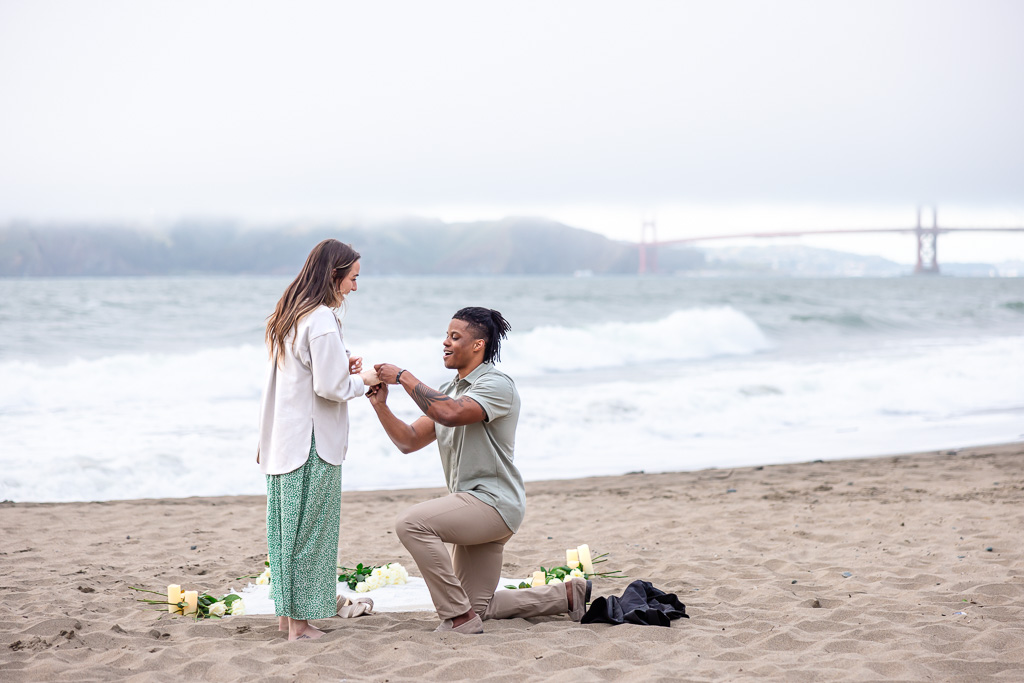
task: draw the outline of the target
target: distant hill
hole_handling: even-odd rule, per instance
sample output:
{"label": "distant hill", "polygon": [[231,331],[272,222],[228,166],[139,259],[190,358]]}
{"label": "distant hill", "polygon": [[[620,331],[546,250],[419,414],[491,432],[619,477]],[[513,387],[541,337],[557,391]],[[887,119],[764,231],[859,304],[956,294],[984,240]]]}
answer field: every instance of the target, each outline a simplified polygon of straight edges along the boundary
{"label": "distant hill", "polygon": [[[636,274],[639,254],[635,246],[611,240],[599,234],[538,218],[509,218],[498,221],[448,224],[438,221],[416,219],[366,226],[346,226],[326,224],[283,224],[274,228],[248,229],[229,223],[186,221],[157,232],[129,226],[15,223],[0,227],[0,277],[208,274],[296,274],[312,246],[324,238],[333,237],[352,244],[363,256],[363,272],[372,274],[531,275],[563,275],[585,270],[598,274]],[[659,257],[660,270],[670,272],[703,267],[704,259],[696,250],[665,250]]]}
{"label": "distant hill", "polygon": [[[639,255],[636,245],[611,240],[599,234],[540,218],[520,218],[464,223],[413,218],[369,225],[347,225],[320,223],[285,223],[273,227],[249,228],[227,222],[183,221],[159,231],[126,225],[31,224],[17,223],[0,226],[0,277],[134,276],[208,274],[295,275],[314,244],[330,236],[350,243],[363,255],[362,272],[375,275],[571,275],[581,271],[600,275],[637,273]],[[708,247],[663,247],[656,255],[658,272],[666,275],[765,277],[885,277],[911,274],[913,267],[876,256],[866,256],[804,245],[770,245],[760,246]],[[942,274],[956,276],[1023,276],[1024,263],[998,264],[940,263]]]}

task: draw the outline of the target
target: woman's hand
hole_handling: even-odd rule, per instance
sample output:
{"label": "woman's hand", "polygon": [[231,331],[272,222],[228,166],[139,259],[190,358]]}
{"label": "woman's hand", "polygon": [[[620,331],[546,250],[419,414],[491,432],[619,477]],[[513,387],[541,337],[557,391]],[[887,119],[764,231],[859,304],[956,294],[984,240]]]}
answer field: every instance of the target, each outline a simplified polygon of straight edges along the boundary
{"label": "woman's hand", "polygon": [[349,360],[349,370],[350,374],[360,374],[362,370],[362,357],[351,357]]}
{"label": "woman's hand", "polygon": [[376,371],[372,369],[368,369],[360,372],[359,375],[367,387],[380,384],[381,380],[378,376]]}

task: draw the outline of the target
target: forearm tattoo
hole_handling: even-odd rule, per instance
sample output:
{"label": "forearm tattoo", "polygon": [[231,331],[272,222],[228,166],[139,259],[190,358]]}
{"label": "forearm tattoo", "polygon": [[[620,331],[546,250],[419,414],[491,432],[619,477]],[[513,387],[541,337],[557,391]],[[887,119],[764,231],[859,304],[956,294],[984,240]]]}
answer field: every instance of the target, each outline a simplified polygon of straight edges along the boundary
{"label": "forearm tattoo", "polygon": [[429,410],[434,404],[442,402],[451,401],[457,406],[461,407],[467,405],[471,401],[473,405],[480,405],[475,401],[467,397],[462,397],[454,400],[450,396],[429,387],[422,383],[418,383],[415,387],[411,396],[424,413],[429,415]]}
{"label": "forearm tattoo", "polygon": [[421,382],[415,387],[411,396],[416,404],[419,406],[424,413],[428,413],[430,407],[438,402],[453,400],[448,396],[427,386]]}

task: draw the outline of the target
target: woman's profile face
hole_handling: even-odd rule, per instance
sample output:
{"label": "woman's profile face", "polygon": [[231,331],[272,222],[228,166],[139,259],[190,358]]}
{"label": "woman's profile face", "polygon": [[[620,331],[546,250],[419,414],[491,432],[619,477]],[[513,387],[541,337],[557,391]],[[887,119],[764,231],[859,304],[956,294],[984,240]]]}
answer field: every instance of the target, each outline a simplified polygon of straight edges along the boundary
{"label": "woman's profile face", "polygon": [[342,299],[349,293],[357,290],[357,280],[360,270],[360,262],[356,261],[345,277],[338,282],[337,289],[339,295]]}

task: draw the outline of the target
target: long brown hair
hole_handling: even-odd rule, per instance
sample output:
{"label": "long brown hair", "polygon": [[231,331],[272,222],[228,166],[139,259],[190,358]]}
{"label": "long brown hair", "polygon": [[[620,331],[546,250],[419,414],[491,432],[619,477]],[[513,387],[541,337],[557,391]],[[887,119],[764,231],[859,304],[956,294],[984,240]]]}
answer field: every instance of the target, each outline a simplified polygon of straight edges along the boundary
{"label": "long brown hair", "polygon": [[313,248],[298,276],[285,290],[274,311],[267,319],[265,338],[269,354],[279,365],[283,362],[285,354],[285,339],[296,327],[300,319],[322,304],[335,309],[343,303],[343,297],[337,293],[336,283],[347,276],[361,256],[351,246],[334,239],[326,239]]}

